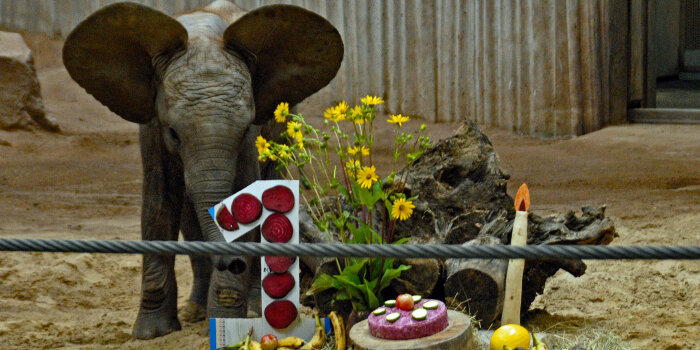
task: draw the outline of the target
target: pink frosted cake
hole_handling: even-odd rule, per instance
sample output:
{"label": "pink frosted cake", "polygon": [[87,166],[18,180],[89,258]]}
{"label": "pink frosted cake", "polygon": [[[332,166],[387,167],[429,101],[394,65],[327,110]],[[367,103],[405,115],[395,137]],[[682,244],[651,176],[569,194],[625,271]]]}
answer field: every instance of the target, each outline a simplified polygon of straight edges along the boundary
{"label": "pink frosted cake", "polygon": [[375,310],[371,313],[368,319],[369,330],[372,335],[379,338],[397,340],[402,340],[419,338],[435,334],[443,330],[448,326],[447,309],[443,302],[436,300],[427,299],[416,302],[412,310],[404,310],[397,308],[394,304],[390,303]]}

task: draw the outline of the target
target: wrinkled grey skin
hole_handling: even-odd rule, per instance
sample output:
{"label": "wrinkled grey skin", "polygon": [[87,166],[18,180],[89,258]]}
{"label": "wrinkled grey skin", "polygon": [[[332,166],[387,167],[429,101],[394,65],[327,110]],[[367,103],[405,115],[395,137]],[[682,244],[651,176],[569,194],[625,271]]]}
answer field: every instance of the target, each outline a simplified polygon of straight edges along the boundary
{"label": "wrinkled grey skin", "polygon": [[[180,229],[186,240],[204,240],[205,236],[214,236],[218,230],[207,209],[254,181],[261,178],[254,143],[259,127],[252,125],[254,108],[250,74],[241,57],[218,50],[210,40],[199,40],[192,43],[186,52],[182,52],[162,70],[156,73],[163,79],[157,93],[156,106],[159,117],[140,127],[144,176],[142,222],[142,238],[176,240]],[[217,258],[217,269],[212,269],[211,259],[204,257],[191,257],[194,280],[188,312],[195,313],[206,305],[209,317],[223,317],[229,315],[245,318],[248,300],[243,296],[249,295],[254,300],[260,293],[248,292],[250,268],[235,277],[228,269],[231,259]],[[173,256],[145,255],[143,262],[142,303],[134,329],[135,338],[150,338],[178,328],[176,304],[177,293],[173,269]],[[258,298],[255,307],[258,311],[260,307]],[[203,62],[195,66],[188,62]]]}
{"label": "wrinkled grey skin", "polygon": [[[335,74],[342,58],[342,42],[335,29],[315,14],[289,6],[271,6],[246,14],[228,2],[218,1],[201,10],[178,17],[176,21],[157,11],[134,4],[116,4],[99,11],[80,24],[68,38],[64,47],[64,63],[72,77],[91,94],[125,119],[140,123],[140,138],[143,169],[142,240],[177,240],[180,230],[186,240],[223,241],[223,237],[207,209],[256,180],[263,178],[254,144],[256,137],[268,129],[275,103],[288,100],[292,105],[327,84]],[[259,259],[225,256],[191,257],[194,281],[189,301],[180,315],[183,320],[193,322],[209,317],[245,317],[250,313],[260,315]],[[180,329],[173,255],[145,254],[143,260],[141,304],[133,332],[134,338],[149,339]],[[309,36],[309,43],[291,52],[281,46],[284,41],[299,40]],[[277,22],[285,20],[299,25],[287,28]],[[248,240],[258,239],[256,231],[244,236]],[[319,33],[297,28],[323,28]]]}

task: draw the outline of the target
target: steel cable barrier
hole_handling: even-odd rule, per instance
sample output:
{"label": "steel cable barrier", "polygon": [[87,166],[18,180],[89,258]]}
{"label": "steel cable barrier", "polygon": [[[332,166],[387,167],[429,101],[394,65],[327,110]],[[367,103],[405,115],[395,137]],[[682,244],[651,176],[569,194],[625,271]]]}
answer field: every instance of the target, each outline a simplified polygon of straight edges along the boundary
{"label": "steel cable barrier", "polygon": [[700,259],[700,246],[609,246],[587,245],[532,245],[524,246],[494,245],[466,246],[462,245],[414,244],[393,245],[389,244],[286,244],[242,242],[238,243],[213,242],[149,241],[34,239],[33,239],[0,239],[0,251],[47,252],[96,253],[145,254],[214,255],[257,256],[302,256],[325,257],[378,257],[423,258],[534,259],[594,259],[601,260],[624,259],[652,259],[695,260]]}

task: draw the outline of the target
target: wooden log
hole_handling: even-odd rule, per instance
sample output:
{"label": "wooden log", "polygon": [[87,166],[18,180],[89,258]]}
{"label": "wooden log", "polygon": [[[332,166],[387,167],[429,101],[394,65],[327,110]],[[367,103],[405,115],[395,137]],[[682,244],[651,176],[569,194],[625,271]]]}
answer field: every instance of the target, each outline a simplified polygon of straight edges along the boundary
{"label": "wooden log", "polygon": [[368,320],[364,320],[356,324],[350,331],[350,340],[354,344],[354,350],[411,350],[415,349],[428,350],[475,350],[480,348],[476,346],[479,341],[472,336],[472,326],[471,320],[468,316],[456,311],[448,310],[448,316],[449,324],[447,328],[436,334],[426,337],[407,340],[386,340],[372,336],[369,330]]}
{"label": "wooden log", "polygon": [[[447,259],[445,263],[447,278],[444,285],[445,291],[445,299],[448,305],[463,307],[478,320],[480,320],[482,327],[486,327],[499,317],[503,309],[503,297],[508,260],[504,259]],[[482,236],[463,245],[501,244],[499,240],[493,237]]]}
{"label": "wooden log", "polygon": [[438,259],[398,259],[395,263],[397,266],[401,264],[410,265],[410,269],[402,272],[400,277],[396,278],[391,282],[391,286],[396,295],[405,293],[415,295],[427,296],[431,295],[440,277],[441,271],[441,265]]}

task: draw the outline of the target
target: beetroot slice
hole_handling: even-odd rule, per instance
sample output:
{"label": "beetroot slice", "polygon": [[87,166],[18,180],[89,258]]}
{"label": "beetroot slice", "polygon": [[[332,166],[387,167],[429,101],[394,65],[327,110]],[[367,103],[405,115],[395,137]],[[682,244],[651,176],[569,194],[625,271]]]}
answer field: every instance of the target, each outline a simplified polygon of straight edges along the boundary
{"label": "beetroot slice", "polygon": [[288,271],[283,273],[273,273],[269,274],[263,279],[262,283],[262,287],[265,292],[272,298],[281,298],[287,295],[291,291],[295,284],[295,281],[292,275]]}
{"label": "beetroot slice", "polygon": [[216,216],[217,222],[222,229],[229,231],[233,231],[238,229],[239,227],[236,221],[224,204],[222,205],[219,211]]}
{"label": "beetroot slice", "polygon": [[286,186],[279,185],[268,189],[263,192],[262,197],[262,203],[265,208],[269,210],[281,213],[285,213],[289,211],[294,207],[295,201],[293,192]]}
{"label": "beetroot slice", "polygon": [[298,312],[293,302],[286,300],[279,300],[271,303],[265,308],[264,312],[265,318],[270,325],[271,326],[276,329],[283,329],[289,326],[297,317]]}
{"label": "beetroot slice", "polygon": [[278,273],[282,273],[287,271],[291,265],[296,261],[296,257],[277,256],[265,256],[265,262],[271,271]]}
{"label": "beetroot slice", "polygon": [[260,201],[256,197],[252,195],[247,193],[243,193],[238,196],[233,200],[232,207],[233,215],[235,219],[239,222],[243,224],[247,224],[252,222],[256,220],[260,217],[262,211]]}
{"label": "beetroot slice", "polygon": [[293,232],[293,228],[291,223],[285,215],[277,213],[273,213],[267,217],[263,224],[261,229],[263,237],[270,242],[286,243],[291,239]]}

